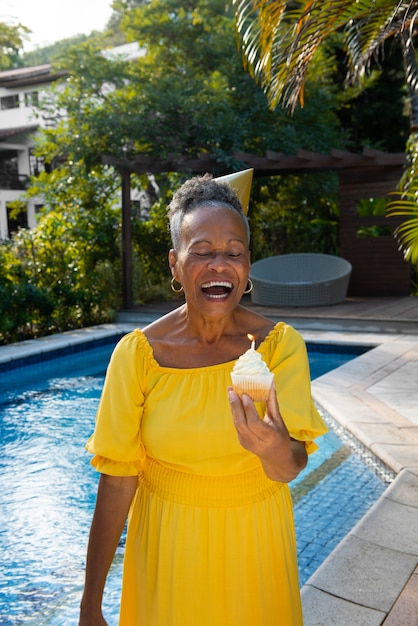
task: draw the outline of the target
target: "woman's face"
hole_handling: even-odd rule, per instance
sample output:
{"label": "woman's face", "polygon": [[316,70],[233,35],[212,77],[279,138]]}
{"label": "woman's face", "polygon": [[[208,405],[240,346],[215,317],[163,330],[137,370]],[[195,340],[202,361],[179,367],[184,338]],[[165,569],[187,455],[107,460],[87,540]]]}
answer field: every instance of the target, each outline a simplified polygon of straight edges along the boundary
{"label": "woman's face", "polygon": [[170,251],[169,260],[172,274],[183,286],[188,305],[206,313],[224,313],[238,305],[247,284],[250,265],[250,254],[248,248],[246,228],[240,216],[230,208],[207,206],[201,206],[184,217],[180,236],[179,249]]}

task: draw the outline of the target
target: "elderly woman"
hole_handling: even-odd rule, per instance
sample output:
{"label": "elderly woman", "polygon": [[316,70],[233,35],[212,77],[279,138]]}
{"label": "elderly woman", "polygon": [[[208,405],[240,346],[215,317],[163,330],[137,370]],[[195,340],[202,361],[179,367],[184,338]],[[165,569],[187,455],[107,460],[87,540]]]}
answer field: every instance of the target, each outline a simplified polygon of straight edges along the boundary
{"label": "elderly woman", "polygon": [[[118,343],[111,358],[97,416],[96,428],[86,447],[94,456],[92,463],[101,474],[88,548],[85,588],[81,604],[80,626],[106,624],[100,609],[107,573],[129,512],[119,626],[298,626],[302,624],[294,525],[289,483],[306,466],[308,453],[316,448],[312,440],[327,430],[312,403],[306,347],[299,334],[289,325],[273,322],[239,305],[243,294],[247,291],[250,263],[248,223],[237,197],[229,185],[206,176],[189,180],[177,191],[168,209],[173,248],[169,253],[173,289],[184,292],[186,303],[143,329],[128,334]],[[256,348],[275,376],[267,403],[255,403],[247,396],[238,397],[231,387],[230,374],[236,360],[249,348],[247,333],[254,335]]]}

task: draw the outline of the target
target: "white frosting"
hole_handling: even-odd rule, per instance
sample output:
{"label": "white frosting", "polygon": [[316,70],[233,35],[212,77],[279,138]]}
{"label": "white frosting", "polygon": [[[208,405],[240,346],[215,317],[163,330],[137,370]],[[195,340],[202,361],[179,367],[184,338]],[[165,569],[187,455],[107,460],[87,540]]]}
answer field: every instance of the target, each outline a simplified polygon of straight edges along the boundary
{"label": "white frosting", "polygon": [[266,364],[262,359],[261,354],[252,348],[248,350],[238,359],[233,368],[233,373],[246,376],[257,376],[270,374],[270,371]]}

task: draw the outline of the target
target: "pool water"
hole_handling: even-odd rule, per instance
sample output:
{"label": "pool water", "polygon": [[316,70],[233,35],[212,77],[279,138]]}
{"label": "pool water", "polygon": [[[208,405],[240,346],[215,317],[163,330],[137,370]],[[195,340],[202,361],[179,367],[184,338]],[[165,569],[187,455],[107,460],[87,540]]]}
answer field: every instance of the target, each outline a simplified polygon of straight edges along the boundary
{"label": "pool water", "polygon": [[[106,365],[116,339],[110,342],[56,359],[44,358],[33,364],[1,372],[0,434],[2,486],[0,492],[0,548],[2,556],[0,568],[0,625],[5,626],[24,624],[43,626],[63,626],[77,623],[87,539],[94,505],[98,476],[89,464],[90,456],[84,452],[84,444],[94,425],[95,414],[103,383]],[[308,466],[291,485],[295,508],[295,519],[298,543],[301,586],[385,489],[385,482],[331,430],[318,440],[321,451],[312,455]],[[312,379],[342,364],[365,350],[309,345]],[[123,545],[123,538],[109,575],[103,611],[110,626],[117,625]]]}

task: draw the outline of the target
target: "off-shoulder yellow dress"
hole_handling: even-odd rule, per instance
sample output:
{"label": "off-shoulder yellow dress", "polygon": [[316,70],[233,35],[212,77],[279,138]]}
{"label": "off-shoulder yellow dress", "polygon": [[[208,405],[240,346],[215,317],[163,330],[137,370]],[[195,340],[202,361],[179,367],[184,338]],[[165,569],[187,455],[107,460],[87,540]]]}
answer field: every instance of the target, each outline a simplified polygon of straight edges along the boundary
{"label": "off-shoulder yellow dress", "polygon": [[[154,358],[151,347],[142,331],[137,329],[120,340],[111,358],[98,411],[95,431],[86,447],[94,456],[92,462],[98,471],[112,475],[138,475],[138,490],[130,511],[124,562],[120,619],[119,626],[300,626],[302,622],[292,504],[288,485],[268,479],[264,474],[258,457],[242,448],[238,441],[227,396],[233,362],[205,367],[182,369],[160,366]],[[274,372],[280,409],[292,438],[305,441],[308,453],[316,449],[313,439],[327,430],[311,401],[309,369],[304,342],[294,328],[279,322],[258,348],[269,367]],[[262,417],[265,407],[262,403],[256,405]]]}

